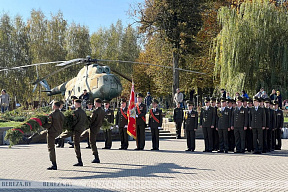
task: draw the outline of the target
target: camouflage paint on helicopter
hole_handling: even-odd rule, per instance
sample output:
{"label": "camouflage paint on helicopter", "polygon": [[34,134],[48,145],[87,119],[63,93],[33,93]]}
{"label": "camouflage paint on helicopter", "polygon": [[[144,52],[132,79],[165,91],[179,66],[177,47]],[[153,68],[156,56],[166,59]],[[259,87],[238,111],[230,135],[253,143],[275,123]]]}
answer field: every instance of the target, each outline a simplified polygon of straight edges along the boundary
{"label": "camouflage paint on helicopter", "polygon": [[111,73],[110,67],[106,66],[100,66],[96,64],[86,66],[81,69],[76,77],[50,90],[47,94],[50,96],[58,94],[62,94],[65,95],[65,99],[70,99],[71,96],[75,96],[79,97],[83,92],[86,88],[90,95],[90,99],[97,98],[105,99],[106,100],[110,100],[116,97],[120,96],[122,90],[122,86],[119,78]]}

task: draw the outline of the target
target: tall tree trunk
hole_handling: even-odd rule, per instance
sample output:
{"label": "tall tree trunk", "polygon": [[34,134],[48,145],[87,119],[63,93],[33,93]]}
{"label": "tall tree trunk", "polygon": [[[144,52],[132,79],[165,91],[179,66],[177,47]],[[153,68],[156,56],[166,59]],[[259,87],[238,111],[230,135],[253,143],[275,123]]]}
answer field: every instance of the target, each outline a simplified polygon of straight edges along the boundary
{"label": "tall tree trunk", "polygon": [[179,66],[179,55],[178,50],[174,50],[173,53],[173,77],[172,92],[172,99],[174,98],[174,94],[175,94],[177,88],[179,88],[179,70],[175,68],[178,68]]}

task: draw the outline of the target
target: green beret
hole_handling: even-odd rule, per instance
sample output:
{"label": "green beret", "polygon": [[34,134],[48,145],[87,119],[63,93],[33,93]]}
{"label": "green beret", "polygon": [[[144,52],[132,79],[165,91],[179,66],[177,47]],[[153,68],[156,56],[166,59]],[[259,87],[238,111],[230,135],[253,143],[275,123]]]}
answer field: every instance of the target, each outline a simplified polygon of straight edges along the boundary
{"label": "green beret", "polygon": [[153,99],[152,102],[153,103],[159,104],[159,101],[155,99]]}
{"label": "green beret", "polygon": [[62,104],[58,101],[54,101],[54,103],[53,103],[55,106],[60,107],[61,105]]}
{"label": "green beret", "polygon": [[96,98],[93,100],[97,103],[102,103],[102,100],[100,98]]}
{"label": "green beret", "polygon": [[82,101],[80,99],[76,99],[76,100],[73,101],[80,104],[81,104]]}
{"label": "green beret", "polygon": [[210,102],[210,98],[209,97],[205,97],[204,100],[205,104],[206,103]]}
{"label": "green beret", "polygon": [[188,100],[185,102],[189,105],[193,105],[193,102],[189,100]]}
{"label": "green beret", "polygon": [[142,97],[143,99],[144,95],[142,93],[138,93],[137,96],[138,97]]}

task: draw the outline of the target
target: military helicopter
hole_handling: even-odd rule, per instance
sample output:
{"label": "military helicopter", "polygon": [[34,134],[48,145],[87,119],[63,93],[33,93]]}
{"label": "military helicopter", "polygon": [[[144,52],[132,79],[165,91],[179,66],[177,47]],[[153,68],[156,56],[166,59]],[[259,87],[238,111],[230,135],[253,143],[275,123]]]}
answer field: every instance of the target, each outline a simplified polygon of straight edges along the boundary
{"label": "military helicopter", "polygon": [[[36,66],[37,80],[31,84],[35,85],[33,91],[33,93],[36,89],[38,84],[39,84],[46,89],[41,92],[47,92],[47,96],[52,96],[58,94],[64,95],[66,101],[70,99],[71,96],[79,97],[85,89],[89,92],[90,99],[99,98],[107,100],[111,100],[121,95],[122,89],[122,85],[119,78],[115,75],[110,73],[112,72],[118,75],[131,82],[132,82],[132,79],[114,69],[99,62],[114,62],[123,63],[140,64],[160,67],[173,69],[172,67],[140,62],[114,60],[92,59],[89,55],[85,58],[79,58],[67,61],[59,61],[33,64],[5,69],[0,69],[0,71],[18,70],[24,68]],[[57,86],[51,89],[50,88],[46,80],[46,79],[55,74],[69,67],[80,64],[85,65],[78,73],[77,76],[72,79]],[[63,67],[55,71],[40,79],[38,75],[38,65],[56,64],[57,67]],[[176,70],[186,71],[194,73],[205,74],[205,73],[177,68]]]}

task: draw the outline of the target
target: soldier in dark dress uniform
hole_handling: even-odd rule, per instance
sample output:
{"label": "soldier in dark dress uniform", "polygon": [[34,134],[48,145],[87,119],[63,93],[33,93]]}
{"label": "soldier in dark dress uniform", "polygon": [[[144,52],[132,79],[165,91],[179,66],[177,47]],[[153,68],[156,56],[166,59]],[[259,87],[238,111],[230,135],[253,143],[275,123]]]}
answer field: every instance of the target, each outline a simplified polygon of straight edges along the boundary
{"label": "soldier in dark dress uniform", "polygon": [[245,153],[245,131],[247,130],[248,126],[248,122],[249,118],[248,114],[248,110],[242,106],[242,101],[244,100],[240,97],[238,97],[236,101],[237,103],[237,107],[233,110],[232,115],[232,119],[231,128],[235,129],[234,130],[235,139],[236,145],[236,152],[234,153]]}
{"label": "soldier in dark dress uniform", "polygon": [[197,129],[198,125],[198,112],[194,110],[193,109],[193,102],[191,101],[187,101],[188,111],[185,112],[184,117],[184,128],[186,132],[187,144],[187,148],[189,148],[185,151],[190,151],[194,152],[195,148],[195,133]]}
{"label": "soldier in dark dress uniform", "polygon": [[[246,147],[248,152],[251,152],[253,149],[253,136],[252,129],[248,128],[247,127],[246,134]],[[248,116],[249,120],[248,118],[248,127],[250,127],[250,111],[253,106],[253,100],[249,98],[247,102],[247,106]]]}
{"label": "soldier in dark dress uniform", "polygon": [[[219,138],[218,131],[215,129],[213,129],[213,151],[218,151],[219,149]],[[218,120],[217,116],[217,112],[216,114],[218,107],[216,106],[217,98],[213,97],[211,99],[211,108],[212,106],[215,110],[215,123],[213,124],[217,125],[217,120]]]}
{"label": "soldier in dark dress uniform", "polygon": [[270,106],[269,106],[271,101],[270,98],[266,98],[265,100],[264,98],[264,106],[263,106],[265,111],[266,119],[266,125],[264,130],[263,131],[263,148],[262,153],[266,153],[268,150],[268,140],[267,136],[271,120],[270,117]]}
{"label": "soldier in dark dress uniform", "polygon": [[226,106],[226,100],[225,98],[221,98],[221,108],[218,108],[216,112],[217,114],[217,119],[218,117],[216,128],[218,130],[219,138],[219,146],[220,150],[217,152],[222,153],[224,153],[222,152],[228,153],[229,146],[228,143],[228,131],[230,130],[231,126],[231,118],[232,114],[230,109],[227,107]]}
{"label": "soldier in dark dress uniform", "polygon": [[49,114],[49,122],[47,126],[44,127],[47,128],[48,131],[47,136],[48,149],[50,158],[51,163],[52,161],[52,166],[46,169],[51,170],[57,170],[56,158],[55,147],[55,139],[62,131],[65,118],[61,111],[59,109],[61,104],[59,103],[61,102],[54,102],[52,106],[53,110],[54,111]]}
{"label": "soldier in dark dress uniform", "polygon": [[254,96],[253,102],[254,100],[254,107],[251,108],[250,113],[250,129],[252,129],[253,135],[253,140],[254,154],[261,154],[263,149],[263,130],[266,129],[266,116],[264,108],[260,107],[259,105],[261,101],[259,98],[255,97]]}
{"label": "soldier in dark dress uniform", "polygon": [[73,135],[74,147],[77,159],[78,159],[78,163],[74,164],[74,166],[83,166],[83,163],[81,158],[80,145],[80,136],[86,127],[86,124],[88,120],[85,112],[81,107],[81,100],[76,100],[75,102],[75,106],[76,110],[74,111],[73,112],[73,126],[72,124]]}
{"label": "soldier in dark dress uniform", "polygon": [[145,144],[145,137],[146,119],[146,114],[147,110],[146,109],[146,105],[142,103],[144,95],[140,93],[138,94],[137,95],[136,113],[136,126],[137,138],[136,140],[137,144],[137,148],[134,150],[144,150]]}
{"label": "soldier in dark dress uniform", "polygon": [[[235,144],[234,128],[231,128],[229,132],[228,130],[228,139],[229,151],[230,151],[234,152]],[[234,99],[230,99],[229,101],[228,99],[228,107],[231,111],[232,112],[233,112],[236,106],[236,101]]]}
{"label": "soldier in dark dress uniform", "polygon": [[97,97],[94,101],[95,107],[96,108],[93,112],[91,116],[91,120],[90,124],[89,135],[90,144],[93,152],[94,157],[95,157],[92,163],[100,163],[100,161],[97,148],[96,145],[96,137],[102,125],[104,119],[105,113],[103,109],[101,107],[102,100],[98,98]]}
{"label": "soldier in dark dress uniform", "polygon": [[203,131],[205,146],[205,150],[202,152],[212,152],[213,148],[213,130],[215,127],[215,109],[210,106],[210,98],[205,98],[204,103],[205,101],[205,105],[206,106],[202,107],[200,115],[200,129],[201,127]]}
{"label": "soldier in dark dress uniform", "polygon": [[[105,100],[104,102],[103,100],[104,104],[105,117],[104,117],[109,123],[114,124],[114,110],[110,109],[110,105],[109,101]],[[105,139],[105,147],[101,149],[111,149],[112,145],[112,131],[113,127],[112,127],[109,129],[104,131]]]}
{"label": "soldier in dark dress uniform", "polygon": [[184,114],[183,109],[181,107],[180,103],[177,103],[177,107],[174,109],[173,118],[174,121],[176,125],[176,129],[177,139],[181,139],[181,130]]}
{"label": "soldier in dark dress uniform", "polygon": [[152,109],[150,109],[149,114],[149,124],[148,126],[150,127],[152,135],[152,149],[150,150],[159,150],[159,129],[161,129],[162,125],[162,110],[157,108],[157,107],[159,103],[156,99],[153,99],[152,102]]}
{"label": "soldier in dark dress uniform", "polygon": [[118,110],[116,116],[116,127],[119,128],[119,131],[121,143],[121,148],[120,146],[119,150],[127,150],[128,146],[128,135],[127,131],[128,123],[128,117],[127,112],[128,108],[126,107],[127,103],[126,104],[126,99],[122,99],[121,102],[121,106]]}
{"label": "soldier in dark dress uniform", "polygon": [[[266,106],[269,110],[269,117],[268,128],[266,128],[267,134],[267,152],[271,152],[272,150],[272,133],[275,128],[276,124],[276,120],[275,111],[273,108],[273,103],[270,99],[270,103],[265,102],[265,108]],[[267,119],[266,120],[267,122]]]}
{"label": "soldier in dark dress uniform", "polygon": [[276,124],[275,131],[275,135],[276,141],[275,146],[275,150],[281,150],[282,143],[281,142],[281,136],[282,132],[281,128],[283,128],[284,119],[283,112],[282,110],[278,108],[279,104],[278,101],[274,101],[275,105]]}

